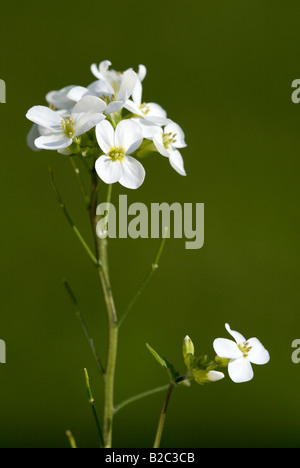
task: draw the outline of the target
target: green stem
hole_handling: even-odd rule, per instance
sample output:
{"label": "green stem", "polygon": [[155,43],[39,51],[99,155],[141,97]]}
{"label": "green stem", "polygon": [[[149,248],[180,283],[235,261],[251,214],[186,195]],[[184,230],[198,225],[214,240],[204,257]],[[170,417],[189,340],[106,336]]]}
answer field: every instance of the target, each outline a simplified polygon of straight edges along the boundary
{"label": "green stem", "polygon": [[115,414],[116,414],[121,410],[127,406],[140,400],[158,393],[166,391],[169,387],[169,385],[165,386],[164,386],[153,389],[132,397],[124,401],[118,405],[115,409]]}
{"label": "green stem", "polygon": [[152,266],[151,270],[135,295],[128,305],[123,315],[119,321],[119,328],[123,324],[128,315],[131,311],[144,291],[147,286],[157,270],[158,270],[159,266],[160,259],[164,249],[167,237],[168,230],[166,228],[165,230],[164,237],[162,241],[156,257],[155,261],[152,265]]}
{"label": "green stem", "polygon": [[98,354],[93,340],[90,334],[86,324],[79,307],[78,302],[71,288],[66,280],[63,280],[64,285],[68,293],[75,308],[77,318],[78,318],[80,322],[85,334],[87,338],[98,366],[101,373],[102,375],[106,374],[102,363],[100,358]]}
{"label": "green stem", "polygon": [[[108,244],[107,239],[100,239],[97,235],[96,231],[97,221],[96,211],[97,205],[97,186],[98,184],[95,170],[92,175],[92,184],[90,210],[90,215],[95,244],[97,259],[99,265],[98,272],[104,295],[105,304],[107,309],[109,333],[108,350],[107,362],[105,374],[104,405],[104,421],[103,428],[104,448],[112,448],[113,421],[114,415],[114,394],[115,376],[117,356],[118,340],[118,332],[117,315],[110,281],[108,259]],[[111,202],[112,186],[108,187],[107,203]]]}
{"label": "green stem", "polygon": [[72,449],[77,449],[78,447],[75,439],[72,433],[70,432],[72,431],[68,431],[67,430],[66,435],[69,441],[70,445]]}
{"label": "green stem", "polygon": [[86,207],[88,207],[90,202],[89,197],[86,192],[84,184],[82,179],[81,176],[80,170],[76,164],[74,157],[71,157],[69,158],[79,185]]}
{"label": "green stem", "polygon": [[161,441],[164,428],[165,424],[166,416],[170,398],[175,387],[175,383],[171,383],[168,388],[168,389],[163,405],[159,421],[158,427],[154,444],[154,448],[160,448]]}
{"label": "green stem", "polygon": [[50,177],[50,181],[58,202],[67,220],[75,234],[78,239],[94,265],[94,266],[99,267],[99,263],[97,259],[94,255],[82,236],[78,229],[74,223],[68,211],[66,206],[63,201],[61,196],[55,184],[54,179],[53,172],[51,168],[49,169]]}
{"label": "green stem", "polygon": [[100,439],[101,444],[101,448],[105,447],[104,446],[104,441],[101,427],[97,413],[95,405],[95,400],[94,400],[91,388],[90,383],[89,377],[87,369],[84,369],[85,378],[87,391],[88,395],[88,400],[91,407],[92,411],[96,424]]}

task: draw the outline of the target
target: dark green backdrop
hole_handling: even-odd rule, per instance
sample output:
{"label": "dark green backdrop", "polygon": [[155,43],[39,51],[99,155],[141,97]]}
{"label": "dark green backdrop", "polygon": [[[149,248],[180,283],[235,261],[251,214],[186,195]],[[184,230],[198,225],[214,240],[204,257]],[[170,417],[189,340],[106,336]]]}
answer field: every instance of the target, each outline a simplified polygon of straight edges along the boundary
{"label": "dark green backdrop", "polygon": [[[291,342],[300,336],[299,301],[299,171],[300,107],[291,102],[291,82],[300,76],[299,32],[300,6],[298,1],[202,1],[125,1],[21,2],[1,0],[1,32],[0,77],[7,82],[7,104],[0,104],[1,134],[1,303],[0,336],[7,344],[7,364],[0,366],[0,447],[68,447],[64,430],[72,429],[81,447],[98,446],[97,434],[87,401],[82,370],[88,366],[99,409],[102,403],[102,385],[94,362],[61,281],[66,276],[74,288],[101,353],[106,349],[106,318],[96,276],[60,211],[49,184],[48,167],[54,168],[58,184],[79,226],[90,240],[86,217],[76,182],[66,158],[50,152],[32,153],[26,146],[26,135],[31,125],[25,118],[26,110],[36,104],[43,104],[46,92],[71,84],[89,84],[93,79],[89,69],[91,63],[110,58],[117,70],[146,64],[145,100],[159,102],[185,130],[189,146],[184,154],[188,179],[179,177],[162,156],[146,161],[147,179],[140,191],[128,193],[130,201],[151,202],[205,202],[206,242],[202,251],[186,251],[182,240],[169,240],[160,270],[122,330],[118,366],[116,401],[167,382],[166,377],[145,348],[146,341],[182,369],[181,347],[183,336],[190,334],[199,352],[213,353],[212,344],[214,337],[226,336],[225,321],[248,337],[258,336],[270,352],[272,360],[268,366],[255,369],[255,379],[247,385],[235,385],[228,379],[215,385],[177,390],[171,403],[163,443],[164,447],[281,447],[298,445],[300,429],[299,383],[300,367],[291,362]],[[119,310],[125,306],[146,274],[155,256],[158,242],[154,240],[111,242],[112,280]],[[152,445],[163,395],[158,395],[126,409],[116,419],[115,445],[125,447],[148,447]],[[117,186],[113,196],[122,191]]]}

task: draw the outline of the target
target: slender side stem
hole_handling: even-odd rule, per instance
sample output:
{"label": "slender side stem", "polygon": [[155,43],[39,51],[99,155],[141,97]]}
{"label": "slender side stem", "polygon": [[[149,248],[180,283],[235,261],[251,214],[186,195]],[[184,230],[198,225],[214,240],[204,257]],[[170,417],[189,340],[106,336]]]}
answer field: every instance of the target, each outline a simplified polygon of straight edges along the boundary
{"label": "slender side stem", "polygon": [[119,329],[137,302],[154,275],[157,270],[158,270],[159,266],[160,259],[164,249],[167,237],[168,231],[168,229],[165,229],[164,237],[162,241],[156,257],[155,261],[152,265],[152,266],[151,270],[135,295],[128,305],[125,311],[119,321]]}
{"label": "slender side stem", "polygon": [[166,391],[169,387],[169,385],[165,386],[164,386],[153,389],[132,397],[124,401],[118,405],[115,409],[115,414],[116,414],[121,410],[127,406],[140,400],[158,393]]}
{"label": "slender side stem", "polygon": [[88,207],[90,202],[89,197],[87,194],[81,175],[80,170],[76,164],[75,159],[74,161],[74,156],[73,156],[69,158],[79,185],[84,201],[85,205]]}
{"label": "slender side stem", "polygon": [[170,399],[170,398],[175,387],[175,383],[171,383],[168,389],[163,405],[159,421],[158,427],[154,444],[154,448],[159,448],[161,443],[162,436],[165,424],[166,416],[167,411]]}
{"label": "slender side stem", "polygon": [[81,324],[89,343],[98,366],[101,374],[104,376],[105,372],[101,359],[98,354],[93,340],[90,334],[78,304],[78,302],[70,286],[66,280],[63,280],[64,285],[68,293],[75,308],[77,318],[78,318]]}
{"label": "slender side stem", "polygon": [[49,170],[51,184],[55,194],[58,202],[67,220],[78,239],[94,265],[98,268],[99,266],[99,262],[92,252],[76,226],[73,221],[68,211],[66,206],[63,201],[61,196],[55,184],[54,179],[53,172],[51,168]]}
{"label": "slender side stem", "polygon": [[67,431],[66,434],[67,437],[69,441],[70,445],[72,449],[77,449],[78,447],[75,439],[71,431]]}
{"label": "slender side stem", "polygon": [[88,400],[91,407],[92,411],[96,424],[100,439],[101,447],[102,449],[104,446],[104,441],[101,427],[96,409],[95,404],[95,400],[94,400],[91,388],[90,383],[89,377],[87,369],[84,369],[85,378],[87,391],[88,395]]}

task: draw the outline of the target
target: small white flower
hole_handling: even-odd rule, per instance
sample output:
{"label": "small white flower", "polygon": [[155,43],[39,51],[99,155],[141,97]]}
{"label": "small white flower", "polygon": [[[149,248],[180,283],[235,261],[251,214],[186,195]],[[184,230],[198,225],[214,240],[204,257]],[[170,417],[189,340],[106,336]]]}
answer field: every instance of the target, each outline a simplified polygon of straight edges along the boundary
{"label": "small white flower", "polygon": [[67,97],[70,91],[74,88],[74,84],[72,87],[72,85],[57,91],[52,91],[47,94],[46,97],[47,102],[56,109],[62,110],[70,110],[75,106],[75,102]]}
{"label": "small white flower", "polygon": [[264,365],[270,361],[270,356],[268,352],[257,338],[252,338],[247,340],[238,332],[231,330],[230,326],[227,323],[225,326],[227,331],[235,340],[235,342],[227,339],[219,338],[214,341],[214,349],[218,356],[225,359],[231,359],[228,368],[230,378],[236,383],[240,383],[247,382],[253,379],[254,375],[251,364]]}
{"label": "small white flower", "polygon": [[95,63],[91,65],[91,71],[95,77],[99,80],[107,81],[108,83],[112,85],[112,87],[120,85],[122,78],[122,73],[118,72],[114,70],[110,70],[110,68],[112,64],[110,61],[106,60],[101,62],[99,66],[98,67]]}
{"label": "small white flower", "polygon": [[136,189],[141,186],[145,178],[145,170],[141,163],[130,155],[139,148],[143,140],[143,136],[141,128],[139,124],[131,120],[123,120],[117,126],[115,131],[113,126],[106,120],[97,125],[96,130],[96,135],[98,143],[104,154],[96,162],[95,168],[98,175],[105,183],[110,184],[118,182],[125,187],[131,189]]}
{"label": "small white flower", "polygon": [[90,96],[104,99],[107,103],[107,107],[104,114],[108,115],[112,113],[120,111],[122,109],[134,90],[138,79],[137,75],[133,70],[129,69],[119,76],[117,81],[111,82],[101,79],[93,83],[86,88],[79,86],[73,87],[68,94],[68,98],[76,102],[86,96]]}
{"label": "small white flower", "polygon": [[173,168],[182,176],[186,176],[186,172],[184,168],[184,163],[181,154],[178,150],[187,146],[185,140],[185,136],[183,131],[180,126],[173,122],[172,122],[166,126],[164,130],[158,127],[154,134],[153,139],[154,144],[158,152],[162,155],[169,158],[170,163]]}
{"label": "small white flower", "polygon": [[155,103],[147,103],[143,102],[142,97],[142,91],[143,93],[142,85],[140,80],[138,78],[136,86],[132,94],[132,100],[128,100],[125,104],[124,107],[129,111],[135,115],[139,116],[140,118],[153,126],[163,126],[168,124],[169,122],[166,111],[159,105]]}
{"label": "small white flower", "polygon": [[36,106],[30,109],[26,116],[28,119],[38,125],[41,136],[34,141],[35,146],[40,149],[53,150],[61,150],[67,148],[72,145],[73,139],[84,134],[93,128],[106,117],[102,114],[107,105],[99,99],[97,101],[89,99],[91,97],[85,97],[75,105],[70,116],[65,120],[60,113],[56,112],[49,108],[44,106]]}

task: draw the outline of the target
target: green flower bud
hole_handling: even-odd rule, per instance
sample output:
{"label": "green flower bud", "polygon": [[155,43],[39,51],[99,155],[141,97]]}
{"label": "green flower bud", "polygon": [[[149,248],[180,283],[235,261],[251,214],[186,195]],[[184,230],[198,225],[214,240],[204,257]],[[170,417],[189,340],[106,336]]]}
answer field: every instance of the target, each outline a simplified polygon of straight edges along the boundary
{"label": "green flower bud", "polygon": [[200,370],[198,369],[199,370],[194,370],[193,374],[195,380],[198,384],[203,385],[207,383],[216,382],[221,380],[225,377],[223,373],[215,371]]}
{"label": "green flower bud", "polygon": [[186,336],[183,343],[183,355],[184,359],[188,356],[186,355],[190,355],[194,356],[195,350],[192,340],[188,337],[190,336]]}

